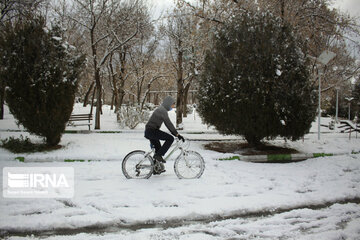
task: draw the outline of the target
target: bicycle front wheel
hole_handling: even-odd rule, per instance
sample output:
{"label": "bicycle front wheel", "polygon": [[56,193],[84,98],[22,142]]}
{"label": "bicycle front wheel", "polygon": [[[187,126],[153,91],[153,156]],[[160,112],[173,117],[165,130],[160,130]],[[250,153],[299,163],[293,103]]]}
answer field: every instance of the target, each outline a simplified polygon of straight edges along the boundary
{"label": "bicycle front wheel", "polygon": [[183,153],[175,160],[174,167],[175,172],[178,178],[183,179],[190,179],[199,178],[201,177],[203,173],[205,168],[205,164],[204,160],[200,154],[194,151],[186,151]]}
{"label": "bicycle front wheel", "polygon": [[153,173],[154,165],[153,161],[151,157],[146,155],[144,151],[136,150],[126,155],[122,162],[122,171],[126,178],[131,179],[135,178],[136,179],[145,179],[149,178],[152,174]]}

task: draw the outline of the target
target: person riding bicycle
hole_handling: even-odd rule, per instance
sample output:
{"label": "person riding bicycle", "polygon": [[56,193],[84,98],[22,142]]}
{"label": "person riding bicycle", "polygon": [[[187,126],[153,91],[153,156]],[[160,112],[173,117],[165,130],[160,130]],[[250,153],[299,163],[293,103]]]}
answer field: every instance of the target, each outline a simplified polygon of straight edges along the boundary
{"label": "person riding bicycle", "polygon": [[[163,102],[153,113],[150,118],[145,127],[145,138],[149,139],[151,143],[155,148],[155,152],[154,159],[162,163],[166,162],[163,157],[169,149],[172,144],[174,140],[174,137],[167,133],[160,130],[162,123],[165,123],[165,125],[171,133],[173,135],[184,142],[185,140],[177,131],[171,121],[168,115],[168,111],[171,111],[175,106],[175,101],[170,95],[164,98]],[[166,141],[162,146],[160,140]],[[164,172],[164,170],[161,171]]]}

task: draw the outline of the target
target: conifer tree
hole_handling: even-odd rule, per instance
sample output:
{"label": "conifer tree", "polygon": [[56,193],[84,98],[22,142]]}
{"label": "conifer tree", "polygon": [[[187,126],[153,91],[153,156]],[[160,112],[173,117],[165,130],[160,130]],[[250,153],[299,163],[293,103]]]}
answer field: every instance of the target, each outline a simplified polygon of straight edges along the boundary
{"label": "conifer tree", "polygon": [[23,125],[29,132],[45,138],[46,142],[50,147],[58,144],[65,129],[66,123],[71,115],[79,76],[84,62],[84,57],[75,51],[75,49],[62,40],[60,28],[56,26],[47,30],[44,19],[38,17],[18,24],[14,27],[9,26],[6,32],[0,40],[2,57],[0,61],[3,67],[0,73],[0,77],[5,80],[7,85],[6,92],[6,101],[11,112],[17,120],[19,124]]}
{"label": "conifer tree", "polygon": [[270,139],[279,136],[293,140],[297,140],[309,131],[311,124],[315,117],[317,96],[311,81],[306,59],[300,47],[301,42],[295,35],[289,24],[269,13],[251,12],[245,12],[234,17],[215,34],[213,49],[207,53],[199,89],[199,111],[204,121],[208,124],[214,125],[222,134],[229,134],[242,135],[252,145],[259,145],[264,138]]}

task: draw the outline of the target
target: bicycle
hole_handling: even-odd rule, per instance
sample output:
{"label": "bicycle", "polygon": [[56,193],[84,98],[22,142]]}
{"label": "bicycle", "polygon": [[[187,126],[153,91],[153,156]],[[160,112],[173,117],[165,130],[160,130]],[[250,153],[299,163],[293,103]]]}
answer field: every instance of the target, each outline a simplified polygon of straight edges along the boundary
{"label": "bicycle", "polygon": [[[175,173],[179,179],[189,179],[200,178],[204,172],[205,166],[205,162],[201,155],[197,152],[187,150],[190,144],[191,143],[187,140],[183,142],[177,139],[173,145],[172,144],[172,149],[163,160],[167,161],[175,151],[180,150],[180,154],[176,158],[174,162],[174,169]],[[136,150],[131,152],[126,155],[122,162],[122,171],[126,178],[131,179],[146,179],[150,178],[154,174],[159,174],[163,169],[163,164],[153,159],[151,155],[155,154],[155,148],[150,143],[151,151],[147,152],[140,150]]]}

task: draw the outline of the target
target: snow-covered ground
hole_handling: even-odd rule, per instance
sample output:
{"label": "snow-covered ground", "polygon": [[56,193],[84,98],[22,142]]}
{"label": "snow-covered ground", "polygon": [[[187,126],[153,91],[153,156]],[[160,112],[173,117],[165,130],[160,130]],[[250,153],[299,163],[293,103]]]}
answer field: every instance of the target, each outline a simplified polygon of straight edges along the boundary
{"label": "snow-covered ground", "polygon": [[[321,128],[325,131],[318,142],[316,132],[317,122],[313,124],[312,133],[305,136],[304,141],[286,142],[280,139],[269,142],[276,145],[294,148],[301,152],[345,153],[339,156],[310,159],[302,162],[282,164],[265,164],[236,161],[217,161],[227,155],[203,149],[207,139],[236,139],[236,136],[223,136],[202,124],[198,116],[189,115],[185,122],[184,136],[201,141],[191,141],[190,149],[198,151],[206,160],[206,167],[203,177],[195,180],[178,180],[172,169],[173,159],[166,163],[167,172],[159,176],[154,176],[147,180],[127,180],[121,173],[121,159],[129,152],[136,149],[149,149],[148,141],[143,138],[143,124],[134,129],[116,133],[64,134],[61,143],[65,148],[50,152],[27,154],[12,154],[0,147],[0,167],[73,167],[75,171],[75,197],[70,199],[22,199],[0,198],[0,237],[15,239],[43,238],[50,239],[256,239],[360,239],[360,154],[349,154],[353,151],[360,152],[360,136],[356,139],[354,133],[350,140],[347,134]],[[18,130],[11,115],[7,112],[4,120],[0,120],[0,139],[23,135],[35,140],[40,140],[23,132],[3,131],[9,129]],[[102,131],[119,130],[113,113],[106,107],[102,119]],[[60,162],[65,159],[98,160],[89,162]],[[76,113],[89,110],[76,105],[74,109]],[[22,155],[28,162],[22,163],[13,159]],[[175,113],[171,112],[171,119],[175,122]],[[72,129],[87,129],[81,126]],[[200,131],[204,134],[193,134]]]}

